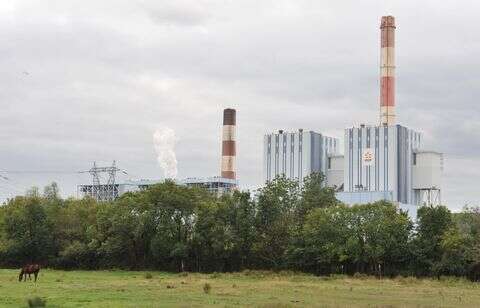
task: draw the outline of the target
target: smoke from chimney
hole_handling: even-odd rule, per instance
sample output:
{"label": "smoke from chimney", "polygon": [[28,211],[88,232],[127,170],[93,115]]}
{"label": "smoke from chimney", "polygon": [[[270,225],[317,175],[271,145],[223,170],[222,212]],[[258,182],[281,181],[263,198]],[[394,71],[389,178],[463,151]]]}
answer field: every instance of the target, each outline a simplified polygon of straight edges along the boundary
{"label": "smoke from chimney", "polygon": [[236,135],[235,137],[236,129],[236,113],[235,109],[225,109],[223,113],[223,123],[222,146],[221,177],[232,179],[236,179],[235,159],[236,157]]}
{"label": "smoke from chimney", "polygon": [[177,175],[177,161],[175,151],[175,143],[176,139],[174,130],[167,127],[163,128],[160,128],[156,130],[153,136],[154,147],[157,154],[157,159],[159,166],[163,169],[165,178],[174,179]]}
{"label": "smoke from chimney", "polygon": [[381,46],[380,81],[380,125],[395,125],[395,43],[395,20],[393,16],[382,16],[380,28],[381,30]]}

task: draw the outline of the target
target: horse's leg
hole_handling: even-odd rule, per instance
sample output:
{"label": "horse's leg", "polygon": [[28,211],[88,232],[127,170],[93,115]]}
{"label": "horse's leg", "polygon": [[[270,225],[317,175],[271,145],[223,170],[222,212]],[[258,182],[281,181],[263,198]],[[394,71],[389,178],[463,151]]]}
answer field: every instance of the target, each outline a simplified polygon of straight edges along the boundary
{"label": "horse's leg", "polygon": [[37,280],[38,272],[35,272],[34,275],[34,282],[38,281]]}
{"label": "horse's leg", "polygon": [[24,272],[24,282],[26,282],[27,276],[26,272],[25,274]]}
{"label": "horse's leg", "polygon": [[31,273],[28,273],[28,277],[31,282]]}

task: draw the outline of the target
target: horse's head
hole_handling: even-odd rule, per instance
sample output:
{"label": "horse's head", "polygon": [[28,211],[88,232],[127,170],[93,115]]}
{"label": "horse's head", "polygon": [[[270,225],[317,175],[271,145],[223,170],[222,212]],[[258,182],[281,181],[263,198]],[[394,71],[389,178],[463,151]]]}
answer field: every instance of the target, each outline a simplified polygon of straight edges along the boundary
{"label": "horse's head", "polygon": [[23,268],[22,268],[19,275],[19,281],[22,281],[23,276],[24,272]]}

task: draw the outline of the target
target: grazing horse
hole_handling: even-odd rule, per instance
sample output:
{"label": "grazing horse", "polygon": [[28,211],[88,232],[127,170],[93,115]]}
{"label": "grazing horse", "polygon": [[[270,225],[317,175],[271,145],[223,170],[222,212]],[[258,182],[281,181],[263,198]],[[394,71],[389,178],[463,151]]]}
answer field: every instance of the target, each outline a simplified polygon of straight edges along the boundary
{"label": "grazing horse", "polygon": [[25,282],[28,275],[31,280],[31,274],[34,274],[34,279],[35,283],[37,281],[37,277],[40,269],[40,266],[37,264],[27,264],[29,265],[25,265],[21,270],[19,276],[19,281],[23,281],[22,280],[23,277]]}

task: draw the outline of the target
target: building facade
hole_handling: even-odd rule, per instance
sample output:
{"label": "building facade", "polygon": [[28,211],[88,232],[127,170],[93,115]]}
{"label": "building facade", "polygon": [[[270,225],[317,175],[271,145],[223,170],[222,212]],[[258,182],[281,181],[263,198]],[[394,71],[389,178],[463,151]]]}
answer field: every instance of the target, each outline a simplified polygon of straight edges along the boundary
{"label": "building facade", "polygon": [[421,134],[400,125],[363,126],[355,128],[349,128],[345,130],[344,171],[344,190],[345,194],[359,192],[381,192],[390,196],[391,201],[410,204],[414,204],[413,179],[413,153],[420,148]]}
{"label": "building facade", "polygon": [[328,137],[316,132],[299,130],[296,132],[285,132],[281,130],[276,133],[268,134],[264,136],[264,162],[263,166],[264,182],[268,182],[283,174],[286,178],[298,180],[301,184],[304,178],[315,172],[319,172],[326,174],[328,159],[329,155],[338,154],[339,146],[339,142],[337,138]]}

